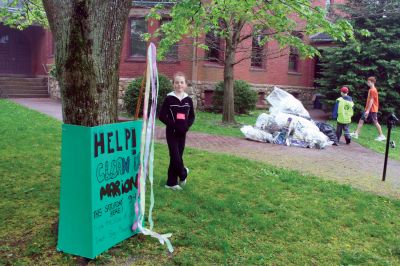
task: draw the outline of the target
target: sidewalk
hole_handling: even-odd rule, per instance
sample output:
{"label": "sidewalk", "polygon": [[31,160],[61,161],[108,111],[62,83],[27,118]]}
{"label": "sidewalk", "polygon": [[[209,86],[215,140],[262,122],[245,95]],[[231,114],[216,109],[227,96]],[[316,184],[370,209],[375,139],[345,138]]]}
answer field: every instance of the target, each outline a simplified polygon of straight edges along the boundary
{"label": "sidewalk", "polygon": [[62,121],[62,114],[61,103],[60,101],[48,98],[13,98],[11,99],[7,99],[20,104],[31,109],[35,110]]}
{"label": "sidewalk", "polygon": [[[187,146],[212,152],[224,153],[270,164],[275,166],[287,168],[314,175],[326,179],[335,180],[340,183],[349,184],[362,190],[382,195],[400,199],[400,161],[388,160],[386,182],[381,181],[384,156],[355,143],[348,145],[333,146],[323,150],[308,149],[291,147],[255,142],[244,139],[231,137],[210,135],[201,133],[189,132],[187,138]],[[27,107],[41,112],[61,120],[61,103],[51,99],[11,99],[11,100]],[[157,127],[156,137],[157,141],[162,143],[166,143],[164,130]],[[323,120],[325,115],[318,110],[313,110],[310,115],[317,120]],[[397,148],[394,152],[398,152]]]}

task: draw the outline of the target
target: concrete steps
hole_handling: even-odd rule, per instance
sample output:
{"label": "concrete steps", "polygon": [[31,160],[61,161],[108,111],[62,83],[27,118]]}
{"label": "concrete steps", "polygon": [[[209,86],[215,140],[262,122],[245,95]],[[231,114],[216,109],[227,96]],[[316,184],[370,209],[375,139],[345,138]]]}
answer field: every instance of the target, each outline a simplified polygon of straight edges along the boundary
{"label": "concrete steps", "polygon": [[45,98],[49,97],[47,83],[47,78],[43,78],[11,77],[0,77],[0,97],[3,98]]}

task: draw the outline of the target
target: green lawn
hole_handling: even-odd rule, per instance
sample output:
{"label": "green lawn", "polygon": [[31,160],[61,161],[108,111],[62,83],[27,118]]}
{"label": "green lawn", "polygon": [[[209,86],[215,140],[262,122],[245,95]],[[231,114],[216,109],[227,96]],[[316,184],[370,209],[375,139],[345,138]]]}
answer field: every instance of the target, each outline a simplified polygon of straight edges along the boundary
{"label": "green lawn", "polygon": [[[372,124],[364,124],[358,139],[351,139],[354,141],[362,145],[363,146],[373,150],[379,153],[385,153],[386,147],[386,141],[379,142],[374,140],[378,135],[376,127]],[[399,127],[393,127],[391,134],[391,140],[393,140],[397,143],[396,148],[389,148],[389,158],[397,160],[400,160],[400,131]],[[387,136],[387,129],[386,125],[385,125],[382,120],[381,124],[384,135]],[[350,127],[350,132],[355,131],[357,127],[357,123],[352,123]],[[330,121],[328,122],[336,127],[336,121]]]}
{"label": "green lawn", "polygon": [[[374,140],[378,135],[377,130],[375,126],[371,124],[366,124],[368,125],[364,125],[359,136],[359,139],[355,141],[366,147],[367,147],[380,153],[385,153],[386,147],[386,141],[379,142]],[[400,127],[399,129],[400,124],[396,127],[392,128],[391,135],[391,140],[394,140],[397,144],[395,149],[389,147],[389,157],[393,159],[400,160]],[[384,135],[387,136],[387,128],[384,124],[382,120],[381,124]],[[355,130],[357,128],[357,124],[353,124],[351,129]]]}
{"label": "green lawn", "polygon": [[[176,251],[171,255],[167,254],[166,248],[150,237],[132,237],[90,262],[91,265],[110,264],[119,265],[129,263],[142,265],[189,264],[292,265],[400,265],[400,201],[377,196],[359,191],[348,186],[285,170],[231,156],[215,154],[192,149],[186,149],[185,159],[191,172],[185,191],[175,192],[163,189],[169,157],[166,146],[159,144],[156,148],[155,175],[156,204],[154,214],[156,231],[163,233],[173,232],[172,241]],[[0,191],[2,198],[0,205],[0,265],[77,265],[76,257],[56,252],[56,227],[58,212],[61,130],[61,123],[53,119],[4,100],[0,100],[0,172],[1,180]]]}

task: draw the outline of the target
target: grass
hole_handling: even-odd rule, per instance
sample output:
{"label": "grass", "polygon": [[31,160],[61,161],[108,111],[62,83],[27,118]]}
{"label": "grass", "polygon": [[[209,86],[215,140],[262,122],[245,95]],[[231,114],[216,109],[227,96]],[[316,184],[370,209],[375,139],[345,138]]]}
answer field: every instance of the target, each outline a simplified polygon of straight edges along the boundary
{"label": "grass", "polygon": [[[155,175],[156,204],[154,214],[156,231],[163,233],[173,232],[172,240],[175,250],[173,255],[168,254],[165,247],[149,237],[133,237],[119,244],[88,263],[94,265],[110,264],[114,265],[129,264],[147,265],[176,264],[181,265],[198,264],[203,265],[216,264],[267,265],[353,265],[357,264],[374,265],[400,265],[400,201],[386,198],[362,192],[345,185],[341,185],[309,176],[236,157],[205,152],[186,148],[185,157],[187,165],[192,171],[186,189],[180,192],[169,191],[163,188],[169,158],[166,146],[159,144],[156,148]],[[53,119],[4,100],[0,100],[0,172],[1,180],[0,191],[2,198],[0,205],[0,265],[76,265],[79,261],[73,256],[57,252],[55,247],[57,239],[56,228],[58,213],[61,132],[60,127],[61,123]]]}
{"label": "grass", "polygon": [[[374,140],[378,135],[377,129],[374,125],[370,124],[364,124],[358,139],[354,140],[363,146],[373,150],[380,153],[385,153],[386,147],[386,141],[379,142]],[[391,135],[391,140],[394,140],[397,145],[395,149],[389,147],[389,157],[393,159],[400,160],[400,130],[400,124],[396,127],[392,128]],[[387,127],[383,125],[383,121],[381,124],[384,136],[387,136]],[[357,124],[353,123],[351,128],[354,132],[357,127]]]}
{"label": "grass", "polygon": [[[373,124],[364,124],[358,139],[351,139],[354,141],[365,147],[375,151],[379,153],[384,154],[386,149],[386,141],[379,142],[374,140],[378,135],[378,132],[376,128]],[[400,160],[400,131],[399,127],[393,127],[391,133],[391,140],[394,140],[396,144],[396,148],[389,148],[389,158],[397,160]],[[387,137],[387,126],[381,123],[383,134]],[[352,123],[350,127],[350,132],[355,131],[357,127],[357,123]],[[328,122],[336,127],[336,121],[330,121]]]}
{"label": "grass", "polygon": [[256,110],[249,113],[249,114],[238,115],[234,116],[237,123],[236,125],[227,125],[222,123],[222,114],[217,113],[203,112],[196,112],[196,120],[191,129],[191,131],[206,133],[214,135],[221,135],[237,137],[244,137],[240,129],[244,125],[254,125],[258,116],[266,110]]}

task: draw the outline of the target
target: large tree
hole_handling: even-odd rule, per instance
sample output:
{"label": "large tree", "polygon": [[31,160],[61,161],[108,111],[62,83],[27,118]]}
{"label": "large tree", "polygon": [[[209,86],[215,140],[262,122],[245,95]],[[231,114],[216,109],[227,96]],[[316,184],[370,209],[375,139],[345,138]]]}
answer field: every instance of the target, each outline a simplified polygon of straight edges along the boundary
{"label": "large tree", "polygon": [[119,80],[119,65],[122,41],[126,22],[132,2],[131,0],[114,0],[110,1],[96,0],[12,0],[2,4],[0,11],[3,23],[23,29],[33,23],[47,24],[45,13],[55,41],[56,52],[55,57],[56,77],[60,85],[63,117],[65,123],[88,126],[93,126],[117,122],[117,107]]}
{"label": "large tree", "polygon": [[128,0],[114,0],[110,1],[96,0],[42,0],[54,38],[56,46],[56,76],[60,86],[63,111],[63,119],[65,123],[88,126],[93,126],[117,122],[117,105],[119,81],[119,65],[121,49],[125,25],[132,2]]}
{"label": "large tree", "polygon": [[[319,52],[312,46],[308,46],[298,34],[292,34],[301,32],[305,35],[310,35],[321,32],[327,33],[334,38],[343,41],[348,37],[352,37],[352,26],[345,20],[337,20],[335,24],[327,19],[325,9],[317,6],[313,6],[310,0],[248,0],[244,1],[230,0],[180,0],[172,8],[170,14],[172,20],[162,26],[161,31],[163,38],[160,44],[161,51],[167,51],[169,47],[184,37],[192,37],[196,40],[210,32],[224,40],[224,82],[223,123],[234,123],[234,97],[233,92],[234,66],[244,59],[236,56],[243,46],[241,44],[249,38],[258,37],[260,45],[276,40],[281,48],[288,46],[296,47],[302,56],[313,56]],[[158,8],[150,15],[160,20],[162,15],[159,11],[163,8]],[[244,31],[244,27],[251,27],[251,30]],[[195,41],[195,45],[204,46]]]}
{"label": "large tree", "polygon": [[[338,15],[346,15],[354,26],[355,32],[356,43],[351,41],[347,42],[339,43],[337,47],[328,48],[323,51],[323,55],[321,59],[323,68],[322,73],[322,78],[318,80],[320,88],[320,92],[325,96],[325,101],[329,107],[332,107],[338,95],[338,88],[346,84],[350,89],[350,93],[353,98],[357,111],[360,111],[364,109],[367,91],[366,78],[370,76],[376,76],[380,100],[380,110],[384,116],[392,112],[400,112],[400,27],[400,1],[396,0],[350,0],[346,5],[338,7]],[[356,117],[359,117],[360,112],[356,112]]]}

